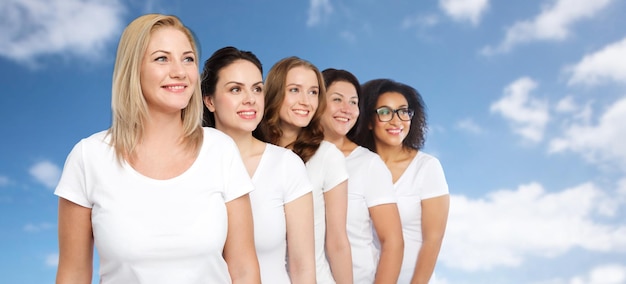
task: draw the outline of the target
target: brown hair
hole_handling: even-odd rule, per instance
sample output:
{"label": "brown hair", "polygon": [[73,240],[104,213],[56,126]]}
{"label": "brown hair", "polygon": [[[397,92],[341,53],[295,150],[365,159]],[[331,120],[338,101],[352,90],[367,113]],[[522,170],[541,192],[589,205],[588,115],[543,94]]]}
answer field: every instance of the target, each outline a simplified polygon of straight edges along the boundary
{"label": "brown hair", "polygon": [[279,61],[269,70],[265,84],[265,113],[263,119],[254,134],[260,140],[277,145],[279,138],[284,134],[280,128],[280,109],[285,98],[287,73],[292,69],[296,67],[304,67],[315,72],[319,84],[318,107],[309,124],[301,129],[295,141],[287,145],[306,162],[315,154],[324,137],[323,130],[321,123],[321,117],[324,112],[326,105],[326,90],[322,74],[315,65],[298,57],[292,56],[283,59]]}

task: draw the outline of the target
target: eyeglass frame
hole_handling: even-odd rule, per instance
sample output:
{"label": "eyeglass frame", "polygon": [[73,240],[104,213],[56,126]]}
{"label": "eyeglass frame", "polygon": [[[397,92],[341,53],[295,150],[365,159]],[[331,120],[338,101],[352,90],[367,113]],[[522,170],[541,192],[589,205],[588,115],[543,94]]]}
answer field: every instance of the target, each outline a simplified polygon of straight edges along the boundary
{"label": "eyeglass frame", "polygon": [[[396,109],[395,110],[389,107],[384,106],[376,109],[375,110],[376,115],[378,120],[381,122],[388,122],[394,119],[394,115],[398,117],[399,120],[404,121],[410,121],[413,117],[415,113],[415,111],[414,110],[407,107],[404,107]],[[391,116],[389,120],[383,120],[381,119],[379,111],[385,109],[392,111],[391,112]],[[400,111],[404,111],[406,110],[409,117],[408,119],[402,119],[398,112]]]}

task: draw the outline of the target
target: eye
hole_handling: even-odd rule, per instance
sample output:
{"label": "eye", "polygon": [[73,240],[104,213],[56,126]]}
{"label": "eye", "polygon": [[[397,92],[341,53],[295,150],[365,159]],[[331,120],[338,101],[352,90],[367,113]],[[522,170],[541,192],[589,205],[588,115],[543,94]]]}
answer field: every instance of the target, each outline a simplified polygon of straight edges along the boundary
{"label": "eye", "polygon": [[191,56],[187,57],[185,57],[183,61],[186,62],[195,62],[195,58]]}
{"label": "eye", "polygon": [[351,100],[349,103],[352,105],[358,105],[358,101],[355,100]]}
{"label": "eye", "polygon": [[408,115],[410,112],[411,111],[407,108],[401,108],[403,109],[398,109],[398,113],[404,115]]}
{"label": "eye", "polygon": [[310,95],[317,96],[318,94],[318,90],[316,89],[312,90],[310,90],[309,93]]}
{"label": "eye", "polygon": [[241,88],[239,87],[232,87],[230,90],[231,93],[233,93],[237,94],[241,92]]}
{"label": "eye", "polygon": [[388,108],[380,108],[376,110],[379,115],[389,115],[391,112],[392,111]]}
{"label": "eye", "polygon": [[295,87],[293,88],[288,89],[288,92],[293,93],[298,93],[299,91],[299,89]]}
{"label": "eye", "polygon": [[263,87],[259,86],[255,86],[257,87],[253,87],[253,92],[262,93],[263,91]]}
{"label": "eye", "polygon": [[340,97],[333,97],[332,100],[334,102],[341,102],[342,101]]}
{"label": "eye", "polygon": [[159,62],[165,62],[167,61],[167,57],[165,56],[160,56],[156,58],[155,57],[154,61]]}

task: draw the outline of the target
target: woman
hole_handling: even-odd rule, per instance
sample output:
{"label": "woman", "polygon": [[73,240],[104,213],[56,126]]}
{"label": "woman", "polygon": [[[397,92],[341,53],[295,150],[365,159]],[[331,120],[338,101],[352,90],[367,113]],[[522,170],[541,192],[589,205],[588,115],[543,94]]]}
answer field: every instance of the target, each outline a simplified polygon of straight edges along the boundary
{"label": "woman", "polygon": [[80,141],[68,156],[62,176],[55,192],[59,197],[59,259],[57,283],[92,283],[94,242],[100,257],[100,283],[232,283],[261,283],[254,245],[251,208],[248,194],[253,188],[233,140],[219,131],[201,126],[202,102],[197,69],[197,49],[192,33],[174,16],[150,14],[137,18],[126,27],[120,39],[113,76],[112,104],[113,120],[109,130],[100,132]]}
{"label": "woman", "polygon": [[277,62],[268,73],[266,81],[265,115],[255,134],[264,141],[291,149],[305,162],[310,181],[313,185],[316,276],[317,283],[353,283],[350,247],[346,231],[347,185],[348,177],[345,166],[345,159],[341,153],[333,144],[323,140],[323,134],[320,119],[325,107],[325,87],[321,73],[313,64],[297,57],[288,57]]}
{"label": "woman", "polygon": [[[313,227],[313,207],[310,183],[302,160],[290,150],[263,142],[253,137],[252,132],[258,125],[263,115],[264,103],[264,89],[261,63],[253,53],[232,47],[225,47],[216,51],[205,63],[202,75],[202,89],[205,106],[204,115],[204,125],[214,127],[229,135],[237,145],[256,189],[250,193],[254,223],[255,244],[261,272],[262,283],[315,283],[315,269]],[[287,270],[285,254],[289,260],[289,267]]]}
{"label": "woman", "polygon": [[[393,189],[391,174],[379,156],[367,149],[359,146],[346,136],[356,123],[359,116],[358,104],[361,91],[359,82],[353,74],[345,70],[327,69],[322,72],[327,88],[327,106],[321,121],[324,128],[324,138],[338,147],[346,157],[346,162],[349,176],[347,230],[352,252],[354,283],[397,283],[399,273],[403,255],[403,248],[402,229]],[[380,251],[376,247],[373,231],[378,236]]]}
{"label": "woman", "polygon": [[449,199],[448,188],[442,167],[438,159],[420,150],[425,142],[426,122],[425,107],[420,95],[415,89],[407,85],[387,79],[375,79],[362,85],[363,97],[359,105],[362,118],[357,127],[354,137],[357,143],[379,154],[391,172],[403,229],[404,245],[404,257],[398,283],[430,283],[444,235],[449,208]]}

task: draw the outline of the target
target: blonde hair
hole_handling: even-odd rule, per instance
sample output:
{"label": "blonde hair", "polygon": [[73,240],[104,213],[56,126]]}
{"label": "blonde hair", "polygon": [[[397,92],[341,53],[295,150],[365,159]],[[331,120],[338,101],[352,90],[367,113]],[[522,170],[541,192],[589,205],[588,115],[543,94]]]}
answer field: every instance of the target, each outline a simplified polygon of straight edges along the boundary
{"label": "blonde hair", "polygon": [[[135,19],[126,27],[120,39],[113,73],[112,92],[112,125],[108,132],[111,136],[111,144],[115,149],[118,161],[123,162],[124,158],[132,155],[143,134],[144,124],[148,118],[147,104],[141,89],[140,72],[142,61],[153,32],[164,27],[172,27],[184,33],[188,38],[195,56],[199,58],[195,39],[193,34],[176,16],[156,14],[146,14]],[[203,133],[201,125],[202,113],[202,98],[199,82],[194,86],[194,90],[188,105],[182,110],[181,117],[183,124],[183,141],[189,149],[197,153],[203,140]]]}

